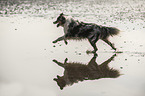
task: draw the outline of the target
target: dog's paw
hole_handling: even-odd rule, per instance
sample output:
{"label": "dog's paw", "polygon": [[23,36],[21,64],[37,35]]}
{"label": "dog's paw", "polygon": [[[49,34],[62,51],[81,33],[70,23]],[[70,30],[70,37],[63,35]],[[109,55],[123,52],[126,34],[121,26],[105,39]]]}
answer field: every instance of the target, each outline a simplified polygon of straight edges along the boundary
{"label": "dog's paw", "polygon": [[66,40],[65,42],[66,46],[68,43]]}
{"label": "dog's paw", "polygon": [[51,42],[53,43],[57,43],[56,39],[55,41]]}
{"label": "dog's paw", "polygon": [[96,54],[96,51],[92,50],[94,51],[88,50],[85,52],[88,54],[93,54],[91,53]]}
{"label": "dog's paw", "polygon": [[114,52],[115,53],[123,53],[123,51],[119,51],[117,48]]}
{"label": "dog's paw", "polygon": [[96,53],[94,53],[94,57],[93,58],[99,57],[98,56],[98,54]]}
{"label": "dog's paw", "polygon": [[57,63],[56,62],[58,61],[54,59],[53,62]]}

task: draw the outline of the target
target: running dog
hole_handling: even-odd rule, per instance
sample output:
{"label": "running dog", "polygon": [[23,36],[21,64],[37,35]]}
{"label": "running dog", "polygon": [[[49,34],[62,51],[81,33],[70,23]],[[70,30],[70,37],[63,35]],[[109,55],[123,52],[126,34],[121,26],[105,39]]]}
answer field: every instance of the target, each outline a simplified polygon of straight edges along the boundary
{"label": "running dog", "polygon": [[57,39],[53,41],[53,43],[57,43],[56,42],[64,40],[64,41],[67,46],[67,41],[65,40],[69,39],[73,39],[73,40],[75,39],[79,40],[84,39],[88,39],[88,40],[94,49],[92,52],[95,53],[99,49],[96,46],[96,42],[100,39],[107,43],[109,45],[116,51],[116,49],[113,43],[111,43],[108,39],[109,36],[113,36],[118,34],[120,30],[114,27],[107,27],[98,25],[93,23],[89,23],[79,22],[78,20],[74,20],[72,17],[64,15],[62,12],[58,17],[56,21],[52,23],[57,24],[57,27],[62,26],[64,29],[64,36],[60,37]]}

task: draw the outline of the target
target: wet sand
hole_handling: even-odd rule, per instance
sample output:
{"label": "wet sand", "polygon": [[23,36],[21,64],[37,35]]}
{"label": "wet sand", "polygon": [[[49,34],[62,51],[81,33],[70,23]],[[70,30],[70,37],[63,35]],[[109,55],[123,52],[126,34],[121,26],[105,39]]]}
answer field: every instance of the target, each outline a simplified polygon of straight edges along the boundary
{"label": "wet sand", "polygon": [[[0,78],[0,96],[97,96],[145,96],[145,43],[144,38],[145,34],[144,17],[144,8],[143,6],[145,2],[141,0],[130,0],[130,2],[126,1],[127,0],[112,2],[114,1],[109,0],[109,2],[98,1],[94,2],[93,0],[88,3],[82,1],[76,2],[72,2],[76,0],[69,0],[64,3],[64,1],[59,3],[54,0],[54,2],[46,2],[42,1],[38,2],[25,1],[24,2],[8,3],[8,6],[5,2],[0,3],[1,7],[0,14]],[[68,45],[65,45],[63,41],[53,44],[52,41],[59,37],[63,35],[63,28],[58,28],[52,23],[56,18],[58,14],[62,11],[80,20],[80,21],[97,23],[101,25],[117,27],[121,30],[120,34],[118,36],[110,37],[110,39],[115,45],[121,53],[116,53],[116,57],[113,50],[106,44],[103,41],[99,40],[97,44],[98,50],[96,59],[93,63],[89,63],[93,58],[93,54],[87,54],[86,51],[93,49],[87,40],[77,41],[68,41]],[[58,83],[64,85],[63,90],[62,90],[55,80],[60,77],[56,76],[58,75],[63,78],[66,82]],[[67,70],[67,68],[60,66],[65,63],[65,60],[69,63],[68,68],[76,71],[76,74]],[[116,78],[114,74],[108,75],[106,71],[112,68],[116,71]],[[101,67],[101,64],[107,60],[111,61],[105,64],[109,67]],[[104,68],[104,71],[96,71],[97,68],[101,69]],[[94,66],[95,63],[97,65],[93,68],[88,65]],[[85,68],[89,71],[79,70]],[[61,64],[57,64],[57,62],[61,62]],[[118,77],[117,73],[121,74]],[[87,77],[86,74],[90,74]]]}
{"label": "wet sand", "polygon": [[[86,50],[93,50],[88,41],[69,41],[69,44],[66,46],[63,41],[56,44],[52,44],[52,41],[63,34],[62,28],[57,28],[53,25],[51,20],[43,19],[39,17],[31,17],[27,18],[17,17],[1,17],[0,22],[1,29],[0,36],[0,71],[0,92],[1,96],[49,96],[59,96],[57,95],[64,96],[75,96],[73,95],[82,96],[89,96],[87,95],[96,96],[96,95],[103,96],[123,96],[121,95],[130,96],[145,96],[145,79],[144,74],[145,76],[145,69],[144,71],[145,65],[145,46],[144,37],[145,33],[141,30],[134,30],[131,32],[121,32],[119,36],[116,36],[109,39],[115,43],[116,47],[124,53],[117,54],[113,61],[109,62],[109,67],[115,69],[119,71],[121,75],[117,78],[104,78],[93,80],[85,80],[82,82],[75,83],[71,86],[66,86],[62,91],[57,84],[53,79],[58,75],[63,76],[64,69],[52,61],[54,59],[60,62],[64,62],[65,58],[68,58],[68,62],[79,62],[83,64],[87,65],[93,56],[93,54],[86,54]],[[98,56],[96,60],[97,63],[100,64],[110,58],[114,54],[110,47],[100,40],[97,44],[98,48]]]}

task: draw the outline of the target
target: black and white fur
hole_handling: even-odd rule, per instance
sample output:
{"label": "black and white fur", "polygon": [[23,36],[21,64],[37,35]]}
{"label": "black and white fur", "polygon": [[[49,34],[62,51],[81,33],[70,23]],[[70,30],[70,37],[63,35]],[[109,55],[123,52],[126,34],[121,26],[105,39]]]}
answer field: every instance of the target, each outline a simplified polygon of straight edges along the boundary
{"label": "black and white fur", "polygon": [[94,49],[93,53],[97,53],[95,52],[99,49],[96,46],[96,42],[100,39],[107,43],[109,45],[116,51],[116,47],[115,49],[114,44],[111,43],[108,39],[109,36],[117,35],[119,33],[119,29],[112,27],[108,27],[102,26],[92,23],[88,23],[80,22],[77,20],[75,20],[71,17],[67,16],[62,13],[61,13],[55,22],[52,23],[57,24],[57,27],[62,26],[64,29],[64,36],[60,37],[57,39],[53,41],[53,43],[57,43],[56,42],[64,40],[65,44],[67,44],[67,39],[79,39],[77,40],[84,39],[88,39],[88,40]]}

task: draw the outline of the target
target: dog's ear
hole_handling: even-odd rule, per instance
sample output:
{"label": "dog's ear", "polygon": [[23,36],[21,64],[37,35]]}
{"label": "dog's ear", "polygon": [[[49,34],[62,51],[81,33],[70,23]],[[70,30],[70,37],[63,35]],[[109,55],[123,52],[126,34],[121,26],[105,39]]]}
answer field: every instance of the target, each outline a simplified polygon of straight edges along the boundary
{"label": "dog's ear", "polygon": [[65,14],[61,13],[60,16],[64,15]]}

